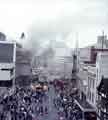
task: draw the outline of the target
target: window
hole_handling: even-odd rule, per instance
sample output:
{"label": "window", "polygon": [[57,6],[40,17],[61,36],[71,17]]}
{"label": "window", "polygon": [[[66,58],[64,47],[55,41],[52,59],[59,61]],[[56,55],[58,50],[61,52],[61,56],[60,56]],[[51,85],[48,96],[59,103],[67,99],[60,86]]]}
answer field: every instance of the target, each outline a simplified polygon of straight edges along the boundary
{"label": "window", "polygon": [[90,78],[88,76],[88,86],[90,89]]}
{"label": "window", "polygon": [[95,81],[94,79],[92,83],[93,88],[94,90],[95,85]]}
{"label": "window", "polygon": [[13,62],[13,56],[14,52],[13,54],[14,49],[14,45],[12,44],[8,44],[0,43],[0,62],[4,62],[5,63],[9,62]]}
{"label": "window", "polygon": [[12,76],[14,73],[14,68],[10,69],[10,75]]}
{"label": "window", "polygon": [[92,92],[92,102],[94,102],[94,94]]}
{"label": "window", "polygon": [[91,93],[90,91],[90,95],[89,98],[91,102]]}
{"label": "window", "polygon": [[5,80],[0,80],[0,87],[12,87],[13,84],[13,80],[7,80],[3,81]]}

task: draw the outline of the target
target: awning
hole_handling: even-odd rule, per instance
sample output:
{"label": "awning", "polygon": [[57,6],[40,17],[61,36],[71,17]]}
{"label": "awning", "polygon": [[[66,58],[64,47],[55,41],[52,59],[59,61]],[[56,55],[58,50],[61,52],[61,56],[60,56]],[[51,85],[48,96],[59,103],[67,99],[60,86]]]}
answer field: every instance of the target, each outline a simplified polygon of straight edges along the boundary
{"label": "awning", "polygon": [[83,112],[95,112],[96,111],[86,100],[82,100],[78,98],[74,100],[76,101],[75,102]]}

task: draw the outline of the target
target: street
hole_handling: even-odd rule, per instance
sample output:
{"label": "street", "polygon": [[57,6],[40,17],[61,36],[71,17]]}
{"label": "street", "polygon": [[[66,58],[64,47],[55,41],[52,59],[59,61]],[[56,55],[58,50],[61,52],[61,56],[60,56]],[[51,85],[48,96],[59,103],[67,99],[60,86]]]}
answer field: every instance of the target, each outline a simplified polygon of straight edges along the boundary
{"label": "street", "polygon": [[40,115],[38,116],[38,120],[56,120],[58,116],[57,115],[57,111],[55,107],[54,108],[53,99],[55,98],[55,94],[54,89],[51,85],[50,88],[50,90],[48,92],[48,96],[49,96],[46,102],[45,100],[43,103],[43,107],[47,106],[48,108],[48,114]]}
{"label": "street", "polygon": [[[55,93],[55,89],[53,85],[47,85],[49,86],[49,90],[45,91],[39,90],[40,91],[35,91],[30,88],[17,88],[14,94],[9,96],[7,96],[1,100],[0,105],[1,110],[0,111],[0,120],[59,120],[58,110],[55,106],[54,103],[54,99],[56,99],[58,94],[59,93]],[[59,103],[58,106],[59,108]]]}

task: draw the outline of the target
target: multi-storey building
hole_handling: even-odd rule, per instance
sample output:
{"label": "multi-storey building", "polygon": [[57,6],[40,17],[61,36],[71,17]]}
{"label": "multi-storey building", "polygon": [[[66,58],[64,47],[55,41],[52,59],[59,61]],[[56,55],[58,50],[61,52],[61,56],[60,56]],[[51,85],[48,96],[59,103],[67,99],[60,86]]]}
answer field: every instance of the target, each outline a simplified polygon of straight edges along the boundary
{"label": "multi-storey building", "polygon": [[[107,87],[105,87],[105,82],[107,86],[108,72],[107,62],[108,58],[108,49],[106,36],[99,36],[98,38],[98,42],[94,46],[90,46],[85,48],[82,48],[78,51],[80,51],[79,56],[79,70],[78,75],[77,73],[80,82],[80,86],[81,96],[82,101],[87,101],[94,110],[98,113],[100,119],[101,118],[104,120],[108,119],[108,118],[104,118],[107,116],[107,107],[108,109],[107,100],[107,96],[108,90],[107,92]],[[103,38],[104,42],[102,40]],[[106,43],[105,41],[106,39]]]}
{"label": "multi-storey building", "polygon": [[99,115],[100,119],[103,120],[107,120],[108,118],[108,53],[100,53],[99,55],[98,53],[97,60],[97,64],[96,62],[97,68],[97,82],[96,80],[97,84],[96,84],[97,86],[97,108]]}
{"label": "multi-storey building", "polygon": [[5,95],[7,93],[11,93],[9,92],[14,90],[15,82],[15,70],[16,54],[16,43],[14,42],[6,41],[6,39],[5,35],[0,33],[0,41],[1,39],[0,44],[0,95]]}

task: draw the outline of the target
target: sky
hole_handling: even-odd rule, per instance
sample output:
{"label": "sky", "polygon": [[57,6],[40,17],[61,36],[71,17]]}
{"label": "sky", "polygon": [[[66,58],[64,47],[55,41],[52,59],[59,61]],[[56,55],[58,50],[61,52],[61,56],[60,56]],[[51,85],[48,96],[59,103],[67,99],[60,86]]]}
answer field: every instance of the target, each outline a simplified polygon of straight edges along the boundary
{"label": "sky", "polygon": [[103,30],[104,30],[106,35],[108,32],[108,0],[0,0],[0,31],[3,32],[9,37],[16,40],[19,40],[20,35],[23,31],[27,35],[27,39],[25,42],[29,44],[34,45],[40,43],[47,43],[47,41],[52,40],[56,40],[65,42],[68,46],[72,48],[75,47],[76,41],[77,39],[80,47],[81,47],[95,43],[97,38],[97,35],[101,35]]}

